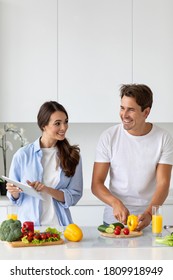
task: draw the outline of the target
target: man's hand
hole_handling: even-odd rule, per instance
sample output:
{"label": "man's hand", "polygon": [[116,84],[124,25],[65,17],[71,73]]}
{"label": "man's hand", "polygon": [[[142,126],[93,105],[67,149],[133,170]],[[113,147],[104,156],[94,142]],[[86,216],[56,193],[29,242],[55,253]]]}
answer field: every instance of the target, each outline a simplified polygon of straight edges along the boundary
{"label": "man's hand", "polygon": [[126,226],[127,222],[127,218],[130,213],[129,212],[129,211],[120,200],[117,204],[117,201],[113,206],[113,213],[116,219],[123,224],[125,224]]}
{"label": "man's hand", "polygon": [[136,229],[140,231],[146,227],[150,224],[151,220],[152,219],[151,214],[147,213],[149,212],[145,212],[142,214],[138,215],[138,225]]}

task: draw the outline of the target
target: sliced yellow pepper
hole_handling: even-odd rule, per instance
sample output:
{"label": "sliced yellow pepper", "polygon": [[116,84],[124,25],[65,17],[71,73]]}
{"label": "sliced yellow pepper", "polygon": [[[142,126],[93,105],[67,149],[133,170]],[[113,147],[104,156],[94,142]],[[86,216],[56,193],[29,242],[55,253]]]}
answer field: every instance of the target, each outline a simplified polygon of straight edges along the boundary
{"label": "sliced yellow pepper", "polygon": [[83,236],[83,233],[80,227],[79,227],[75,224],[68,224],[70,225],[66,226],[64,233],[64,237],[68,240],[70,241],[77,242],[81,240],[82,240]]}
{"label": "sliced yellow pepper", "polygon": [[138,224],[138,217],[134,215],[129,215],[127,221],[127,225],[130,231],[134,231],[136,228]]}

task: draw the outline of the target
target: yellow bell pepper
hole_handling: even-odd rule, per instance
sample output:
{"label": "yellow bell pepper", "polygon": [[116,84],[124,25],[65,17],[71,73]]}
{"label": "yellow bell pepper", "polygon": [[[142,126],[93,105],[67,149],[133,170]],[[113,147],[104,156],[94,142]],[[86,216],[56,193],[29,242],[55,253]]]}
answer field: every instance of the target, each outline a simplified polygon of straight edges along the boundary
{"label": "yellow bell pepper", "polygon": [[130,231],[134,231],[136,228],[138,224],[138,217],[134,215],[129,215],[127,221],[127,225]]}
{"label": "yellow bell pepper", "polygon": [[82,240],[83,236],[83,232],[82,232],[81,228],[80,228],[75,224],[70,224],[68,225],[67,225],[64,232],[64,236],[67,240],[75,242],[77,242],[81,240]]}

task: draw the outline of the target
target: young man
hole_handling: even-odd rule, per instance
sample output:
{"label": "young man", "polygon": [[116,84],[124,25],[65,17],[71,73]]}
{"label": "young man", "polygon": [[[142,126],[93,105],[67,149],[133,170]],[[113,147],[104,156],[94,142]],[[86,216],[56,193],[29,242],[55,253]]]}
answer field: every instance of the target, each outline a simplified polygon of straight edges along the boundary
{"label": "young man", "polygon": [[[153,124],[146,121],[151,109],[153,100],[153,95],[151,90],[148,86],[140,84],[133,84],[129,85],[123,85],[120,90],[121,103],[120,108],[120,115],[122,123],[109,128],[101,136],[96,149],[96,156],[93,170],[92,187],[92,193],[106,204],[103,219],[104,223],[109,224],[118,220],[126,225],[128,214],[134,214],[138,216],[138,230],[141,230],[150,224],[151,220],[152,205],[162,205],[167,197],[169,189],[173,159],[173,139],[166,131]],[[109,181],[109,188],[106,187],[105,182],[108,172],[110,176]]]}

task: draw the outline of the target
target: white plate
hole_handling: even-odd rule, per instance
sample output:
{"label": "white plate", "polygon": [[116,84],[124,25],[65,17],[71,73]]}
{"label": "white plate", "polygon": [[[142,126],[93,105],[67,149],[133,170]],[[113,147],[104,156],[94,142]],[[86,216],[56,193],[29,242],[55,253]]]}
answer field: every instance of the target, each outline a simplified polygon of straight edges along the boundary
{"label": "white plate", "polygon": [[12,184],[13,184],[18,187],[25,193],[36,198],[40,198],[38,199],[44,200],[41,194],[35,190],[35,189],[28,185],[17,181],[11,179],[7,177],[2,175],[1,177],[8,182]]}

